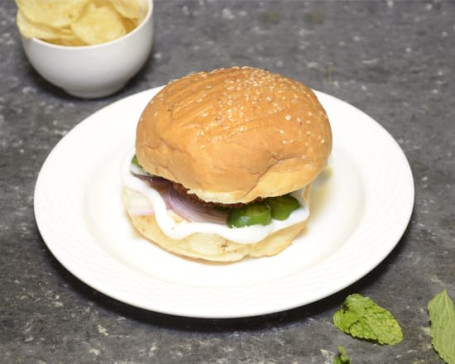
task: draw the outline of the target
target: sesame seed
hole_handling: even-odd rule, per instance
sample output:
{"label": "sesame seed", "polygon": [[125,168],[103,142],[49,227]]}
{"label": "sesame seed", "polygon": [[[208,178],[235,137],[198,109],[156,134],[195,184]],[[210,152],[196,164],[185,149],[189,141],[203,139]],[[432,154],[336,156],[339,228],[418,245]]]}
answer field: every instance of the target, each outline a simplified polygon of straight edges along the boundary
{"label": "sesame seed", "polygon": [[281,135],[284,135],[284,130],[281,130],[279,131]]}
{"label": "sesame seed", "polygon": [[292,119],[292,116],[288,114],[286,116],[285,114],[285,118],[288,122],[289,121]]}

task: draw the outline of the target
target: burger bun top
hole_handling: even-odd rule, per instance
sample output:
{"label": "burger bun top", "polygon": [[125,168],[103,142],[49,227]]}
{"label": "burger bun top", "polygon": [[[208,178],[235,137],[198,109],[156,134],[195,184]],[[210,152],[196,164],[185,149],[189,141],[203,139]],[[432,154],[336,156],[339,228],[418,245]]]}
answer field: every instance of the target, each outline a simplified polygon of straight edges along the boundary
{"label": "burger bun top", "polygon": [[147,172],[179,183],[202,200],[226,204],[250,202],[258,198],[281,195],[300,189],[315,179],[327,162],[332,146],[332,134],[326,112],[311,89],[298,81],[260,69],[248,67],[235,67],[227,69],[220,69],[210,72],[199,72],[173,81],[163,88],[149,103],[141,115],[136,131],[136,152],[139,162]]}

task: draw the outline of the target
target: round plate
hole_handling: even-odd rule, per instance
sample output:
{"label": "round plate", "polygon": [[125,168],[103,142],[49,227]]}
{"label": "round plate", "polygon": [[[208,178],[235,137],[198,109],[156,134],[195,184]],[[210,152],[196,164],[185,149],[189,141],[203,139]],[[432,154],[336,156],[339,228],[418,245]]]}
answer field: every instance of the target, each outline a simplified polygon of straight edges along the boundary
{"label": "round plate", "polygon": [[113,298],[141,308],[174,315],[210,318],[227,318],[259,315],[290,309],[322,299],[348,286],[368,273],[386,257],[399,241],[410,219],[414,201],[414,184],[409,164],[397,143],[377,122],[356,108],[331,96],[316,91],[331,120],[334,144],[328,170],[313,186],[311,214],[306,231],[286,250],[274,257],[244,260],[233,264],[205,263],[180,257],[166,252],[139,236],[131,226],[122,206],[119,170],[122,158],[134,145],[136,124],[144,107],[160,88],[155,88],[128,97],[103,108],[80,123],[61,140],[47,158],[39,174],[35,191],[35,216],[43,239],[57,260],[78,278],[95,289]]}

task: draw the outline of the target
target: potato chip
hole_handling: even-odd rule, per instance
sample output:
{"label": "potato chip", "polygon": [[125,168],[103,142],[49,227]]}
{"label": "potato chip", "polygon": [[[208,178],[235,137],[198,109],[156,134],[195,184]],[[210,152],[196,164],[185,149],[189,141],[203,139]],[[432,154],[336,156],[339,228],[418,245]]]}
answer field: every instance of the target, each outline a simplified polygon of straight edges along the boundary
{"label": "potato chip", "polygon": [[127,33],[128,33],[135,29],[138,25],[138,21],[133,19],[123,18],[122,17],[122,21]]}
{"label": "potato chip", "polygon": [[110,3],[116,10],[120,15],[126,18],[133,19],[139,19],[141,16],[139,5],[137,0],[109,0]]}
{"label": "potato chip", "polygon": [[33,22],[47,25],[55,28],[67,26],[80,17],[88,0],[16,0],[18,7],[25,17]]}
{"label": "potato chip", "polygon": [[75,35],[89,45],[104,43],[118,38],[126,34],[126,30],[121,18],[118,14],[112,7],[104,6],[97,7],[96,5],[90,4],[90,5],[83,15],[75,22],[71,24],[71,28]]}
{"label": "potato chip", "polygon": [[33,37],[45,40],[59,39],[64,40],[69,40],[74,37],[72,30],[68,27],[56,28],[43,24],[33,22],[24,16],[21,11],[18,11],[16,20],[18,28],[23,36],[27,38],[33,38]]}
{"label": "potato chip", "polygon": [[86,43],[78,38],[73,34],[71,38],[62,39],[56,38],[58,39],[53,39],[45,40],[49,43],[56,44],[54,45],[68,46],[75,47],[84,46],[88,45]]}
{"label": "potato chip", "polygon": [[15,0],[18,6],[17,25],[22,35],[27,38],[38,38],[56,44],[68,46],[78,46],[98,44],[110,41],[120,37],[135,29],[143,19],[147,10],[148,4],[146,0]]}

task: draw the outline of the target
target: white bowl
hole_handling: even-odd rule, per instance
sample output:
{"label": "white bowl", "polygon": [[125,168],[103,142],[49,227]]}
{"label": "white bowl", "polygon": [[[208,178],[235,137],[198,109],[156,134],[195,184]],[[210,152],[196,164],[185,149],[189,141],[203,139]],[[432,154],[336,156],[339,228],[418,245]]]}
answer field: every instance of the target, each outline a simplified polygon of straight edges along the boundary
{"label": "white bowl", "polygon": [[121,38],[103,44],[88,46],[62,46],[53,44],[34,38],[22,38],[22,42],[25,53],[29,61],[38,73],[49,82],[63,89],[69,94],[83,98],[97,98],[110,95],[120,90],[143,66],[151,52],[153,40],[153,0],[143,0],[147,5],[147,13],[141,24],[135,29]]}

